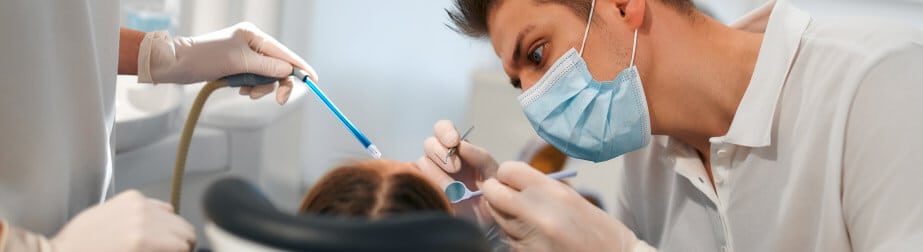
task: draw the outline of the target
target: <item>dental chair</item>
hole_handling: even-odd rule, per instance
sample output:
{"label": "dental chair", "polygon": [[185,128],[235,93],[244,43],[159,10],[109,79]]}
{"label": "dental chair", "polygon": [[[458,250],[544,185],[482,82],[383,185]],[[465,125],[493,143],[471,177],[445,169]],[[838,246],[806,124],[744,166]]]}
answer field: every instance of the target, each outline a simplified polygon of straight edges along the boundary
{"label": "dental chair", "polygon": [[440,213],[422,213],[389,217],[379,220],[372,220],[361,218],[328,217],[315,215],[302,215],[298,216],[281,212],[253,185],[242,179],[230,177],[215,181],[205,192],[203,206],[207,220],[205,231],[214,251],[313,251],[320,252],[365,251],[383,252],[398,251],[420,251],[469,252],[488,251],[488,246],[483,234],[475,224]]}

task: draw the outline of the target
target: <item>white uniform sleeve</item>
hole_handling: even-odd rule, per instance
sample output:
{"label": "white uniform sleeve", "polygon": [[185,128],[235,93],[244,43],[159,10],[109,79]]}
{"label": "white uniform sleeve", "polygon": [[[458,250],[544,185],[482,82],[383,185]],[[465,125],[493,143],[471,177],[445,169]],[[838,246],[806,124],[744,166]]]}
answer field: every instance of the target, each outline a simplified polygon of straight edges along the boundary
{"label": "white uniform sleeve", "polygon": [[655,252],[658,250],[657,249],[651,246],[642,240],[639,240],[637,244],[633,247],[632,252]]}
{"label": "white uniform sleeve", "polygon": [[923,40],[918,39],[916,43],[909,43],[887,55],[869,68],[854,98],[847,124],[842,176],[843,182],[842,195],[843,211],[853,251],[911,251],[923,248]]}
{"label": "white uniform sleeve", "polygon": [[54,250],[50,241],[44,236],[29,232],[7,224],[4,220],[0,220],[0,229],[2,229],[2,234],[0,234],[0,252],[53,252]]}

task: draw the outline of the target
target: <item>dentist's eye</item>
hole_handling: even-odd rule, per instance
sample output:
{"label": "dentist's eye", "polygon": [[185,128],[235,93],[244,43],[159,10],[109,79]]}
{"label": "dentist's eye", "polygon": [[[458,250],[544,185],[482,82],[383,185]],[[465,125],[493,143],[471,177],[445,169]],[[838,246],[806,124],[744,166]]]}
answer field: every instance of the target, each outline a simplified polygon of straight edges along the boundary
{"label": "dentist's eye", "polygon": [[533,63],[538,64],[542,63],[543,56],[543,52],[545,45],[540,45],[534,49],[529,53],[528,60]]}

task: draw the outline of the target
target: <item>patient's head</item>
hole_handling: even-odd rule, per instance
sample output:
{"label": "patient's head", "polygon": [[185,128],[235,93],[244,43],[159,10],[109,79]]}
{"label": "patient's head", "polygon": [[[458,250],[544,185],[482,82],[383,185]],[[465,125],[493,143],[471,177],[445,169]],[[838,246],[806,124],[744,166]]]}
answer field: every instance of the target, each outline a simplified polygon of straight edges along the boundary
{"label": "patient's head", "polygon": [[335,168],[324,176],[314,185],[305,198],[300,208],[300,213],[309,213],[347,217],[367,217],[375,219],[390,215],[412,212],[435,211],[452,213],[451,206],[443,192],[431,182],[427,180],[413,163],[405,163],[387,160],[371,160],[351,164]]}

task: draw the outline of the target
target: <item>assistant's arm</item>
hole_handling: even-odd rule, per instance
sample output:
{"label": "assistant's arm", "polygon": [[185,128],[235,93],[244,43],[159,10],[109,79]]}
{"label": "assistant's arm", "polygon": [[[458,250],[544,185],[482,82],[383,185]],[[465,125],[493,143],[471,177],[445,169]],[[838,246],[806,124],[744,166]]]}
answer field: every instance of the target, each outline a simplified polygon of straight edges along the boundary
{"label": "assistant's arm", "polygon": [[847,125],[844,155],[842,200],[845,219],[853,251],[913,251],[923,247],[923,148],[923,86],[923,42],[897,50],[876,63],[868,72],[854,98]]}
{"label": "assistant's arm", "polygon": [[145,32],[124,28],[120,28],[119,41],[119,51],[118,74],[127,75],[136,75],[138,70],[138,54],[141,42],[145,36]]}
{"label": "assistant's arm", "polygon": [[[306,71],[313,81],[317,81],[317,73],[299,56],[275,39],[252,24],[244,22],[224,29],[193,37],[172,36],[163,30],[147,33],[124,28],[120,30],[118,74],[138,75],[138,83],[169,83],[186,84],[218,79],[234,74],[249,73],[279,78],[279,87],[275,97],[279,104],[284,104],[288,99],[293,87],[294,81],[290,76],[294,66]],[[249,96],[255,100],[273,91],[277,85],[241,86],[239,94]]]}

